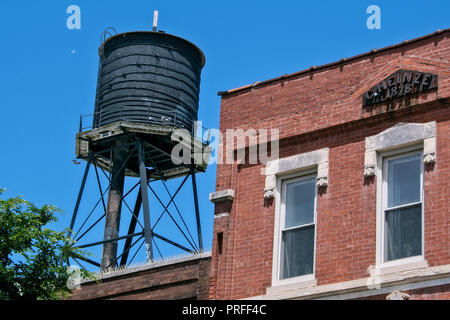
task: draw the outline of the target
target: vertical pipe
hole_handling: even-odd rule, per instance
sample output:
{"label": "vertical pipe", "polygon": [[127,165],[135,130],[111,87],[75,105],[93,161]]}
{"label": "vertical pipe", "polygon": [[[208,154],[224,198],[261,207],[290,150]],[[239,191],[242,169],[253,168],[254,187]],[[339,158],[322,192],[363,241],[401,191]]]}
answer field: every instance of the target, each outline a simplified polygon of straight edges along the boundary
{"label": "vertical pipe", "polygon": [[196,180],[195,173],[195,169],[194,165],[191,165],[191,173],[193,190],[194,198],[195,209],[197,226],[198,240],[200,252],[204,252],[203,251],[202,232],[201,227],[199,209]]}
{"label": "vertical pipe", "polygon": [[[112,169],[109,194],[108,197],[104,234],[104,240],[107,240],[117,238],[119,234],[119,229],[121,212],[122,198],[125,177],[126,163],[128,154],[128,150],[125,148],[117,148],[112,151]],[[118,245],[117,241],[114,241],[103,244],[103,253],[101,267],[103,270],[108,266],[115,269],[116,265],[117,249]],[[114,146],[118,147],[126,141],[118,140]]]}
{"label": "vertical pipe", "polygon": [[144,220],[144,231],[146,251],[147,262],[153,262],[153,254],[152,241],[153,235],[150,221],[149,202],[147,184],[147,170],[145,164],[145,157],[143,145],[141,140],[138,140],[137,144],[138,150],[139,160],[140,182],[140,188],[142,199],[142,204]]}
{"label": "vertical pipe", "polygon": [[153,31],[155,32],[157,31],[158,19],[158,10],[155,10],[154,13],[153,27]]}

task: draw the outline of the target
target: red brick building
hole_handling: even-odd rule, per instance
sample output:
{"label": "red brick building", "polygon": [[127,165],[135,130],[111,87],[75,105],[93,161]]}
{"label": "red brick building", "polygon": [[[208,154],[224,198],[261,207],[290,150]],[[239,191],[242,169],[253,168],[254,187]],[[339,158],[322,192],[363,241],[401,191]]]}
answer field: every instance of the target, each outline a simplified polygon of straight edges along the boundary
{"label": "red brick building", "polygon": [[[209,198],[215,203],[215,212],[209,297],[213,299],[321,299],[383,299],[388,298],[433,299],[450,299],[450,62],[450,28],[409,41],[296,73],[220,93],[221,98],[220,130],[279,129],[279,158],[265,163],[218,164],[216,190]],[[246,139],[246,153],[254,146],[254,140]]]}

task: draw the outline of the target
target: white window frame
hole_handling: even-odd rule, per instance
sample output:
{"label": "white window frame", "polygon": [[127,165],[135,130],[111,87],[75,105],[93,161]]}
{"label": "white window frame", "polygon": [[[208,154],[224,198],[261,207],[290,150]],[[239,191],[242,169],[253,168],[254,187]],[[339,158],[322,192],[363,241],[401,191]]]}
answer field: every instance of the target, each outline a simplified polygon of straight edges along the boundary
{"label": "white window frame", "polygon": [[[264,199],[275,199],[275,206],[273,242],[272,275],[272,286],[266,289],[269,291],[278,290],[282,288],[312,286],[316,285],[315,274],[304,276],[296,277],[280,280],[280,263],[281,235],[280,231],[281,221],[281,196],[282,181],[288,179],[314,174],[317,174],[317,180],[316,193],[318,187],[325,188],[328,183],[328,171],[329,149],[325,148],[316,150],[270,161],[266,165],[265,172],[266,178],[264,192]],[[315,238],[314,243],[316,241],[318,225],[317,216],[317,197],[316,195]],[[316,260],[314,255],[314,269]],[[314,248],[314,254],[316,253],[316,248]]]}
{"label": "white window frame", "polygon": [[387,208],[387,170],[385,168],[388,160],[405,157],[409,155],[420,154],[423,156],[423,143],[409,146],[377,153],[377,178],[377,202],[377,244],[376,249],[377,253],[376,262],[379,271],[393,269],[403,266],[419,267],[426,264],[424,253],[425,251],[425,213],[424,209],[425,205],[424,192],[424,165],[421,160],[421,178],[420,182],[421,200],[421,226],[422,230],[421,241],[421,255],[403,258],[389,261],[385,261],[385,212]]}
{"label": "white window frame", "polygon": [[[436,121],[424,123],[399,123],[375,135],[365,138],[364,178],[376,177],[376,261],[375,266],[368,266],[368,271],[371,276],[375,276],[387,273],[410,270],[427,267],[428,265],[423,256],[411,257],[383,263],[382,249],[384,233],[382,235],[383,224],[382,181],[383,177],[382,172],[383,158],[396,153],[406,152],[415,150],[416,146],[421,146],[424,157],[423,158],[424,164],[429,164],[436,163],[438,158],[436,151]],[[422,200],[424,213],[426,199],[423,195]],[[425,246],[423,243],[422,250],[425,253]],[[423,241],[425,241],[425,232],[423,232]],[[425,213],[421,214],[424,220]],[[424,231],[426,226],[423,222]]]}
{"label": "white window frame", "polygon": [[305,180],[313,177],[317,178],[317,169],[310,169],[308,170],[304,170],[300,172],[287,175],[279,176],[277,180],[276,207],[276,225],[275,230],[276,246],[274,251],[275,255],[274,265],[275,264],[273,276],[273,285],[281,285],[305,282],[310,282],[315,280],[316,252],[317,224],[317,198],[318,188],[315,184],[314,207],[314,242],[313,269],[313,273],[284,279],[281,278],[282,250],[281,252],[282,242],[282,231],[300,228],[306,225],[286,229],[284,228],[285,216],[286,184],[292,182]]}

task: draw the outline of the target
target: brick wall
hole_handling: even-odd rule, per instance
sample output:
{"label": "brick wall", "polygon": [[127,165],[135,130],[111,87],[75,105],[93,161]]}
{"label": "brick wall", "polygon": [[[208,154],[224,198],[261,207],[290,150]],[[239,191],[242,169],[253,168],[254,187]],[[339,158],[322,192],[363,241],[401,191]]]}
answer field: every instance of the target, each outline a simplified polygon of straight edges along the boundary
{"label": "brick wall", "polygon": [[[365,138],[378,133],[400,122],[424,123],[436,120],[437,140],[437,164],[425,173],[425,257],[430,266],[450,264],[450,111],[449,107],[450,85],[450,33],[447,29],[443,33],[376,53],[364,55],[340,64],[274,80],[259,86],[230,91],[222,95],[220,130],[239,128],[243,129],[278,128],[280,132],[280,158],[329,147],[329,187],[318,195],[316,254],[316,277],[318,286],[367,277],[367,266],[375,264],[376,236],[376,180],[363,177]],[[273,240],[274,234],[275,200],[268,201],[263,198],[265,179],[260,173],[265,165],[221,164],[217,166],[216,190],[234,189],[235,200],[216,204],[212,253],[210,299],[237,299],[265,294],[272,281]],[[399,69],[405,69],[433,73],[439,75],[439,87],[437,91],[420,94],[392,109],[382,104],[370,110],[362,108],[362,93]],[[429,293],[417,293],[418,297],[430,297]],[[223,243],[219,254],[219,233]]]}
{"label": "brick wall", "polygon": [[199,257],[180,259],[159,264],[127,269],[109,274],[104,274],[100,282],[92,281],[83,283],[80,289],[75,290],[68,300],[114,299],[127,300],[166,300],[193,299],[204,300],[208,299],[210,263],[211,260],[209,255],[203,255]]}

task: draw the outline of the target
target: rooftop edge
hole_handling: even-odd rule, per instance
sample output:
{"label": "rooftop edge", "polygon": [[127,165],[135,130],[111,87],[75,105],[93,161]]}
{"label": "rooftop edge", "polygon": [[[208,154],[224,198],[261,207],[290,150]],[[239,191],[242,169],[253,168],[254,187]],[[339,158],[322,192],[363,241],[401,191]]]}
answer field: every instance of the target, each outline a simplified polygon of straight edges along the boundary
{"label": "rooftop edge", "polygon": [[363,58],[374,54],[383,52],[401,47],[440,35],[442,35],[450,31],[450,28],[445,28],[447,29],[437,30],[433,33],[428,34],[420,37],[409,40],[405,40],[399,43],[378,49],[372,49],[371,51],[367,52],[347,58],[343,58],[337,61],[322,65],[318,66],[311,66],[310,68],[306,69],[290,74],[284,74],[278,77],[262,81],[257,81],[253,83],[233,89],[218,92],[217,95],[222,96],[229,94],[243,91],[247,89],[258,87],[264,85],[284,79],[287,79],[306,74],[313,71],[317,71],[325,69],[336,66]]}

